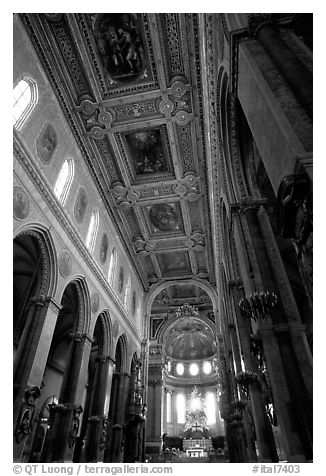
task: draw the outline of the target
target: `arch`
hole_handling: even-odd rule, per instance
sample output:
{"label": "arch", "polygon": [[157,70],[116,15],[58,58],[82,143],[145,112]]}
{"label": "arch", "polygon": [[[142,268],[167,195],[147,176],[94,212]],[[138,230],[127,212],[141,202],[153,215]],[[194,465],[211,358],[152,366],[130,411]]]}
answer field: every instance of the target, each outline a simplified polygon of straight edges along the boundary
{"label": "arch", "polygon": [[219,69],[217,81],[217,99],[219,106],[217,109],[216,119],[219,132],[218,136],[219,146],[219,150],[221,158],[220,162],[221,171],[221,175],[223,183],[223,189],[229,203],[234,200],[234,187],[230,170],[230,159],[230,155],[228,130],[226,114],[228,113],[226,106],[226,101],[229,79],[223,66]]}
{"label": "arch", "polygon": [[16,230],[16,234],[14,236],[14,240],[22,236],[27,235],[33,236],[36,240],[40,249],[42,273],[40,290],[39,299],[44,299],[48,296],[55,296],[58,280],[58,261],[57,254],[53,238],[48,228],[40,224],[33,224],[29,223]]}
{"label": "arch", "polygon": [[95,323],[94,328],[93,334],[94,336],[95,329],[98,321],[100,325],[102,330],[102,352],[104,356],[108,355],[112,356],[113,348],[113,342],[112,323],[110,315],[108,310],[103,310],[98,316]]}
{"label": "arch", "polygon": [[149,318],[153,302],[157,295],[164,289],[172,285],[179,284],[183,282],[187,282],[188,284],[192,284],[197,286],[204,290],[207,293],[211,300],[213,307],[214,314],[216,319],[216,326],[218,323],[218,312],[217,303],[218,297],[216,289],[214,288],[205,281],[197,278],[192,278],[185,280],[173,280],[154,285],[151,289],[149,293],[145,297],[144,306],[146,310],[145,315],[145,319]]}
{"label": "arch", "polygon": [[54,187],[54,193],[57,198],[62,205],[64,205],[66,201],[73,179],[74,175],[74,162],[71,157],[67,157],[64,161],[61,168]]}
{"label": "arch", "polygon": [[[120,352],[120,359],[121,357],[120,366],[120,372],[129,372],[127,360],[128,353],[127,350],[128,350],[127,341],[127,337],[125,333],[122,333],[117,340],[114,354],[116,359],[117,353],[118,352]],[[116,364],[117,366],[117,361]]]}
{"label": "arch", "polygon": [[35,107],[37,103],[38,99],[38,92],[37,83],[31,78],[26,76],[19,81],[16,85],[13,90],[13,125],[18,132],[22,127],[30,115],[32,111]]}
{"label": "arch", "polygon": [[90,293],[84,276],[78,276],[71,280],[63,290],[62,294],[61,299],[66,289],[69,284],[73,286],[76,291],[78,303],[78,319],[76,327],[76,332],[83,334],[88,334],[90,330],[91,314]]}
{"label": "arch", "polygon": [[92,212],[85,243],[90,253],[93,253],[95,245],[97,233],[99,225],[99,213],[97,209],[96,209]]}

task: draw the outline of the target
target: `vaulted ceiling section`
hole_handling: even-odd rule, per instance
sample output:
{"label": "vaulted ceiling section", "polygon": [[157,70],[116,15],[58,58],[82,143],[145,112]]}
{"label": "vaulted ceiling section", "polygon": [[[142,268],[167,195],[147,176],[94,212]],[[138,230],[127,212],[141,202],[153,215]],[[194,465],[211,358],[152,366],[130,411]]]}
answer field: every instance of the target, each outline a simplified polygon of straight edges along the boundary
{"label": "vaulted ceiling section", "polygon": [[[178,279],[201,278],[214,285],[215,281],[211,238],[204,137],[202,89],[200,71],[198,15],[194,14],[169,14],[21,14],[21,18],[30,36],[100,193],[104,204],[119,233],[121,239],[146,291],[155,283]],[[191,296],[196,296],[196,291],[184,288]]]}

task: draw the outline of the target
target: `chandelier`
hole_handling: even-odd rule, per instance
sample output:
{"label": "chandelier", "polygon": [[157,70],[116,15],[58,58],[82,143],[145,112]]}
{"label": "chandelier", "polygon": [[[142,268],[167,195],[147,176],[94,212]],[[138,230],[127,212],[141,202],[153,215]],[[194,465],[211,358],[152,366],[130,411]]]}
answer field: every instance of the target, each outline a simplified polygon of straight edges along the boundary
{"label": "chandelier", "polygon": [[176,308],[175,313],[176,317],[178,318],[193,317],[197,317],[199,314],[198,309],[194,306],[189,305],[191,304],[186,303],[185,304]]}
{"label": "chandelier", "polygon": [[242,298],[239,302],[239,307],[241,312],[243,316],[249,319],[253,319],[256,321],[263,320],[267,320],[272,313],[278,309],[278,298],[274,292],[270,293],[267,291],[260,292],[256,292],[247,298],[247,297]]}

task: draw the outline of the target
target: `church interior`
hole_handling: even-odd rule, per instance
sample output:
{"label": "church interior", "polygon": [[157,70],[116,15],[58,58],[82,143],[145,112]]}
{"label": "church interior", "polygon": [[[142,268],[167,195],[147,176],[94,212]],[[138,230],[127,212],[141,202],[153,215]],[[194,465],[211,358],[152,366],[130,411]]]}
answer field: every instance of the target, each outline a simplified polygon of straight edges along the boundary
{"label": "church interior", "polygon": [[312,67],[312,14],[140,13],[14,13],[13,18],[13,255],[13,334],[14,354],[13,381],[13,460],[20,462],[208,462],[312,462],[312,360],[313,338],[312,301]]}

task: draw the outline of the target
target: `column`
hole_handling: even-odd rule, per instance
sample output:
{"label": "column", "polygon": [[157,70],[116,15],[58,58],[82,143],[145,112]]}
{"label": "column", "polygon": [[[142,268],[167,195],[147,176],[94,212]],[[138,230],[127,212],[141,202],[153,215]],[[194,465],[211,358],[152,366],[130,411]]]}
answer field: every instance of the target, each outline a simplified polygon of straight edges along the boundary
{"label": "column", "polygon": [[312,355],[304,329],[293,293],[273,231],[270,222],[268,215],[264,207],[261,207],[257,212],[257,216],[262,234],[265,244],[267,253],[276,282],[278,291],[281,298],[286,320],[289,324],[289,332],[294,352],[298,361],[305,384],[306,389],[310,398],[312,399],[313,380],[312,377],[313,372],[312,367]]}
{"label": "column", "polygon": [[272,326],[267,324],[258,326],[258,333],[261,337],[266,361],[266,365],[271,382],[273,392],[273,396],[277,419],[281,430],[282,445],[288,461],[293,462],[305,461],[304,453],[300,438],[298,434],[297,425],[289,391],[281,359],[277,340]]}
{"label": "column", "polygon": [[313,80],[311,72],[305,66],[283,40],[273,24],[273,15],[267,14],[253,14],[248,17],[249,32],[259,41],[284,77],[303,106],[311,118],[313,115]]}
{"label": "column", "polygon": [[112,456],[110,461],[115,462],[123,462],[124,448],[124,440],[125,436],[124,433],[124,429],[126,414],[125,416],[128,396],[129,390],[130,379],[130,375],[126,372],[121,372],[119,379],[119,386],[115,420],[114,424],[112,428]]}
{"label": "column", "polygon": [[[245,402],[245,396],[240,389],[240,400],[239,398],[240,405],[238,405],[236,400],[234,407],[242,414],[243,420],[243,426],[245,434],[246,446],[243,450],[243,454],[242,458],[243,462],[250,462],[257,461],[257,456],[252,446],[253,436],[251,431],[249,427],[248,420],[246,413],[246,409],[241,407],[241,403]],[[229,326],[232,345],[234,358],[235,360],[236,374],[240,374],[242,370],[239,344],[236,329],[234,324],[230,324]],[[240,410],[238,407],[240,406]]]}
{"label": "column", "polygon": [[[28,316],[21,342],[15,358],[14,367],[14,395],[13,418],[13,428],[18,430],[22,413],[26,403],[25,398],[25,393],[35,387],[40,388],[57,319],[59,311],[61,307],[53,298],[49,297],[43,300],[36,298],[32,299],[32,304]],[[31,419],[28,431],[24,436],[14,437],[13,451],[14,453],[13,459],[17,461],[21,460],[22,452],[28,453],[29,449],[27,446],[26,436],[32,431],[33,419]]]}
{"label": "column", "polygon": [[148,401],[147,436],[146,445],[150,454],[159,454],[161,446],[161,439],[162,435],[161,431],[162,417],[162,374],[163,364],[160,362],[150,363],[149,366],[148,389],[148,395],[149,399]]}
{"label": "column", "polygon": [[[262,404],[259,384],[252,382],[249,387],[249,392],[253,419],[257,438],[258,456],[258,461],[262,462],[275,461],[276,451],[274,440],[272,440],[268,427],[268,423],[266,420],[265,410]],[[258,375],[258,369],[257,364],[253,358],[250,348],[250,332],[249,323],[245,321],[237,309],[237,321],[240,338],[243,357],[245,364],[246,370]],[[240,291],[234,287],[232,287],[232,291],[235,301],[239,302],[241,295]]]}
{"label": "column", "polygon": [[45,461],[52,461],[61,462],[72,461],[75,442],[79,431],[80,417],[83,410],[81,406],[82,399],[87,373],[92,340],[87,334],[71,333],[70,354],[65,371],[58,404],[54,406],[53,411],[55,416],[53,426],[49,431],[45,444]]}
{"label": "column", "polygon": [[102,357],[97,357],[96,362],[94,385],[92,391],[89,415],[87,423],[85,453],[87,462],[94,462],[103,461],[104,449],[106,441],[107,429],[108,406],[109,404],[113,368],[115,364],[111,356],[104,356]]}
{"label": "column", "polygon": [[[268,227],[265,211],[261,209],[257,210],[251,208],[245,211],[248,222],[255,250],[259,263],[260,271],[264,285],[263,289],[273,292],[281,298],[279,302],[280,306],[278,312],[273,312],[272,317],[272,322],[275,326],[279,326],[280,331],[275,334],[278,346],[272,350],[276,353],[278,348],[278,356],[273,359],[274,362],[281,360],[284,374],[284,382],[288,389],[294,414],[294,419],[297,423],[297,426],[291,425],[292,430],[289,434],[284,436],[289,441],[291,441],[293,431],[297,431],[298,435],[307,458],[312,460],[312,447],[311,443],[312,435],[312,403],[309,398],[297,356],[295,354],[290,335],[290,329],[289,322],[293,321],[297,323],[297,318],[291,310],[293,307],[293,303],[289,304],[291,296],[288,292],[284,292],[287,283],[282,279],[279,283],[277,278],[276,269],[280,269],[273,266],[273,262],[271,250],[271,240],[272,230]],[[280,377],[275,378],[275,386],[272,390],[275,395],[282,395],[284,391],[283,387],[280,383]],[[287,413],[287,408],[283,409],[277,408],[281,419],[283,414]],[[269,371],[273,373],[272,362],[269,363]],[[302,454],[300,452],[293,455],[296,456]],[[270,236],[270,239],[267,238],[267,232]],[[269,357],[266,355],[267,363]],[[279,374],[275,370],[275,375]],[[284,427],[288,426],[284,422]]]}

